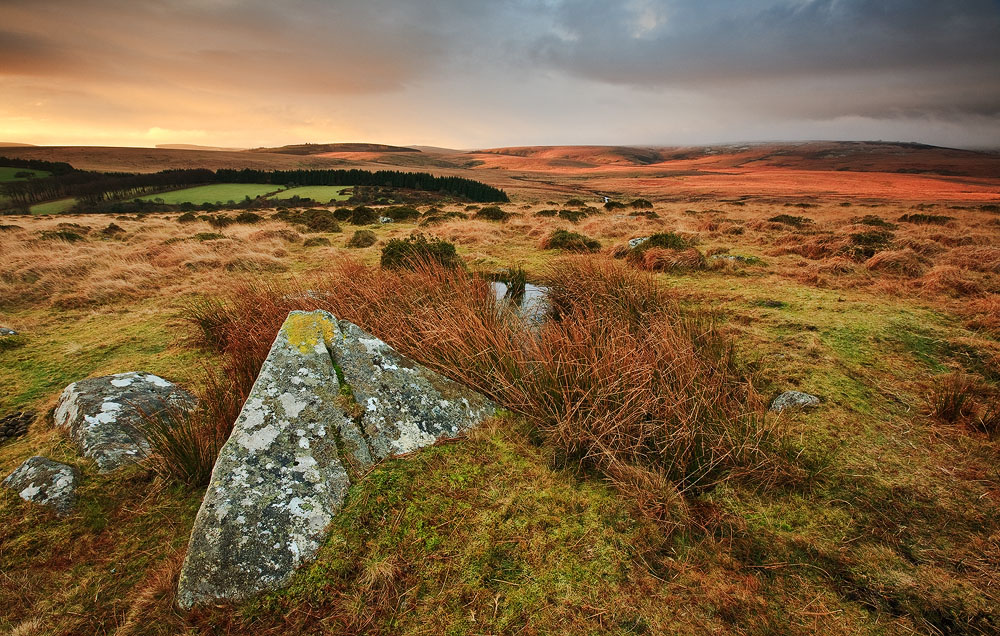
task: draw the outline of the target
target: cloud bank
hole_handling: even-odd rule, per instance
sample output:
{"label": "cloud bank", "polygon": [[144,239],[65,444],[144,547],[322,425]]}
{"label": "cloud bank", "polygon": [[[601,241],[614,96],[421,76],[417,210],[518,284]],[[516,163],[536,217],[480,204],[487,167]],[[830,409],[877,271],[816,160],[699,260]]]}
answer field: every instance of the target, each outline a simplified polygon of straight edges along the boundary
{"label": "cloud bank", "polygon": [[959,146],[1000,146],[1000,3],[996,0],[706,0],[496,0],[486,3],[446,0],[288,1],[190,0],[131,2],[116,0],[6,0],[0,4],[0,139],[26,142],[149,145],[166,142],[237,146],[356,140],[466,147],[517,144],[576,143],[680,144],[757,139],[898,139]]}

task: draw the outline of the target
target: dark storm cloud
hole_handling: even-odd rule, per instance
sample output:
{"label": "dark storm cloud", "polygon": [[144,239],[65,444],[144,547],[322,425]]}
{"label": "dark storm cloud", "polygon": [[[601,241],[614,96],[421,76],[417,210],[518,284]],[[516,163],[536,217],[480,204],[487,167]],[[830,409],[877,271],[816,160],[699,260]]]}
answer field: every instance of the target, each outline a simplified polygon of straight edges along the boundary
{"label": "dark storm cloud", "polygon": [[[865,114],[866,103],[883,101],[888,93],[901,111],[923,107],[995,114],[1000,108],[1000,6],[995,0],[846,0],[780,1],[704,0],[700,2],[649,0],[621,4],[590,0],[564,0],[554,11],[560,33],[541,36],[534,46],[537,59],[580,77],[613,84],[707,88],[738,85],[742,91],[755,85],[765,89],[780,82],[826,78],[840,90],[851,90],[851,79],[871,93],[843,101],[859,103],[850,114]],[[883,76],[885,85],[871,87],[863,80]]]}

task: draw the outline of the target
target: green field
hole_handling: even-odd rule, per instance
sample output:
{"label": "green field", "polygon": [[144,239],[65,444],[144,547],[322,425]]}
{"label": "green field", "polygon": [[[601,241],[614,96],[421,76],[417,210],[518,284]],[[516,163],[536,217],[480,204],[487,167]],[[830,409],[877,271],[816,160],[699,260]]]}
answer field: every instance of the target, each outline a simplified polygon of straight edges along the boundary
{"label": "green field", "polygon": [[194,204],[215,203],[225,203],[229,201],[241,201],[248,196],[252,198],[281,190],[282,186],[267,184],[214,184],[212,185],[200,186],[152,195],[139,198],[144,201],[161,201],[167,204],[175,204],[190,203]]}
{"label": "green field", "polygon": [[0,166],[0,182],[21,181],[26,179],[23,177],[15,177],[16,174],[24,172],[27,173],[31,173],[35,178],[39,178],[48,176],[52,173],[45,171],[14,167]]}
{"label": "green field", "polygon": [[319,203],[326,203],[330,201],[344,201],[350,198],[352,186],[302,186],[288,189],[273,197],[275,199],[288,199],[294,196],[311,199]]}
{"label": "green field", "polygon": [[67,212],[77,203],[76,198],[65,198],[34,205],[30,207],[31,214],[59,214]]}

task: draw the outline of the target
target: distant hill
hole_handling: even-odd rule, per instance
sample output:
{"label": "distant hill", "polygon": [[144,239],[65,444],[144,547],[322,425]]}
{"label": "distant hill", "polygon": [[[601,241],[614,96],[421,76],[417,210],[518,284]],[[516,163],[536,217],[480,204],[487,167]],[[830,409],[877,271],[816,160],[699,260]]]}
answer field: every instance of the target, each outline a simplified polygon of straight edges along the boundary
{"label": "distant hill", "polygon": [[328,144],[310,144],[290,145],[272,148],[257,148],[248,150],[248,152],[277,154],[302,155],[313,155],[331,153],[348,153],[367,152],[390,153],[417,153],[421,151],[413,148],[370,143],[332,143]]}
{"label": "distant hill", "polygon": [[34,147],[34,144],[30,144],[15,142],[0,142],[0,147]]}
{"label": "distant hill", "polygon": [[244,148],[207,146],[202,145],[188,144],[157,144],[156,148],[161,149],[184,150],[199,150],[225,152],[240,151],[247,150]]}

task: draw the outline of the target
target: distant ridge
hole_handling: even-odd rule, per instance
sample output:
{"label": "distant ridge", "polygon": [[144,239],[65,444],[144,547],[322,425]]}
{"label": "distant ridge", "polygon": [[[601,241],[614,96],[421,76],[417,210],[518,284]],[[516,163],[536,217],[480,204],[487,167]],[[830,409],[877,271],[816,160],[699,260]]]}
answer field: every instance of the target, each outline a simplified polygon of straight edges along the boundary
{"label": "distant ridge", "polygon": [[156,148],[161,149],[184,150],[192,150],[215,151],[224,152],[243,151],[247,148],[224,147],[220,147],[190,144],[157,144]]}
{"label": "distant ridge", "polygon": [[34,144],[21,143],[17,142],[0,142],[0,147],[35,147]]}
{"label": "distant ridge", "polygon": [[420,153],[420,150],[413,148],[370,143],[332,143],[328,144],[311,144],[289,145],[272,148],[253,148],[247,152],[297,155],[312,155],[329,153],[372,152],[381,152],[385,153],[392,152]]}

